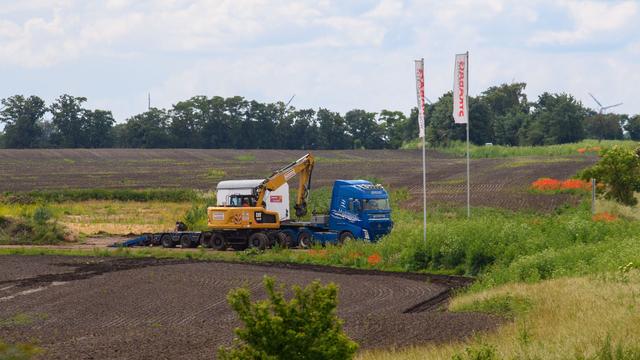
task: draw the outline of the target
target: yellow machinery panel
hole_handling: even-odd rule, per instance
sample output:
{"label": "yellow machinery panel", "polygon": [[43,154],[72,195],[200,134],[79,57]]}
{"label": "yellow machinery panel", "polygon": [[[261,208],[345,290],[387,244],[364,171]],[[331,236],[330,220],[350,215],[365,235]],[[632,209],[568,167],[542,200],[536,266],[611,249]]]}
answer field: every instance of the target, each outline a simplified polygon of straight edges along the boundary
{"label": "yellow machinery panel", "polygon": [[278,213],[274,211],[268,211],[261,207],[210,207],[207,209],[208,219],[208,227],[212,229],[275,229],[280,228],[280,223]]}

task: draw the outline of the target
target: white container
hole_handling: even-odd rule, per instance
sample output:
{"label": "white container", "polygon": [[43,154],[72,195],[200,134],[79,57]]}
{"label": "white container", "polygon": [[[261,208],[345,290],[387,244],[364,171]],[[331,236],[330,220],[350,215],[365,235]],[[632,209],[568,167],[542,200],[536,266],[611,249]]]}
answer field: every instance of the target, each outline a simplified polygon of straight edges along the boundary
{"label": "white container", "polygon": [[[217,197],[217,206],[227,206],[229,203],[229,197],[232,195],[251,195],[253,190],[264,181],[260,180],[248,179],[250,180],[228,180],[219,182],[217,186],[216,199]],[[289,185],[286,183],[273,192],[267,191],[265,195],[265,199],[266,209],[270,211],[274,211],[278,212],[280,220],[281,221],[290,219],[289,212]]]}

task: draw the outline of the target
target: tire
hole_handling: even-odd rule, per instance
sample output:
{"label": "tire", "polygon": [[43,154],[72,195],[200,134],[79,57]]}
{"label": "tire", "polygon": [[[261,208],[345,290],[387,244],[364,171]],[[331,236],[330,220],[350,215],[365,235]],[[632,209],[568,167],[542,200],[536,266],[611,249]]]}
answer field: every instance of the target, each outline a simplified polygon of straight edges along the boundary
{"label": "tire", "polygon": [[249,246],[253,248],[257,248],[261,250],[262,250],[266,249],[269,243],[269,239],[267,235],[265,233],[261,232],[256,232],[258,233],[253,233],[249,238]]}
{"label": "tire", "polygon": [[187,234],[183,234],[180,238],[180,243],[182,248],[186,249],[187,248],[194,248],[193,243],[190,236]]}
{"label": "tire", "polygon": [[352,233],[348,231],[345,231],[341,233],[338,240],[339,242],[339,244],[344,244],[345,241],[351,241],[355,240],[355,238]]}
{"label": "tire", "polygon": [[311,248],[314,244],[314,242],[312,238],[310,233],[303,231],[298,236],[298,244],[300,248],[306,249]]}
{"label": "tire", "polygon": [[210,247],[214,249],[215,250],[221,251],[226,249],[228,245],[227,244],[222,234],[216,233],[215,233],[211,235],[210,240]]}
{"label": "tire", "polygon": [[161,238],[161,243],[164,248],[174,248],[176,244],[174,243],[172,238],[170,234],[163,234]]}
{"label": "tire", "polygon": [[292,238],[290,234],[285,232],[279,232],[277,233],[276,234],[277,240],[276,240],[278,245],[282,248],[288,248],[292,246]]}

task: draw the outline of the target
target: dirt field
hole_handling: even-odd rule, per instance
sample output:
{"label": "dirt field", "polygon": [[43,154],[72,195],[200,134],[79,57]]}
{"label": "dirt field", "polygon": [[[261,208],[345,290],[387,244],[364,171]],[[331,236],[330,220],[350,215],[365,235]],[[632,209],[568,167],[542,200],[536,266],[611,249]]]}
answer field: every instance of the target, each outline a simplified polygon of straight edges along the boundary
{"label": "dirt field", "polygon": [[260,297],[264,296],[261,283],[263,274],[269,274],[288,284],[306,284],[314,279],[339,284],[339,315],[344,319],[346,332],[364,348],[399,346],[435,341],[448,341],[465,338],[475,332],[493,329],[501,320],[491,316],[476,314],[455,314],[442,311],[440,305],[452,288],[463,285],[468,279],[407,274],[384,274],[376,272],[308,266],[277,265],[267,266],[206,262],[191,262],[149,259],[81,258],[46,256],[29,257],[1,256],[0,264],[0,340],[38,343],[47,351],[42,358],[53,359],[69,358],[78,359],[199,359],[211,358],[219,346],[231,343],[233,328],[239,325],[225,298],[228,291],[245,283]]}
{"label": "dirt field", "polygon": [[[38,189],[85,188],[140,188],[183,187],[207,190],[215,188],[215,184],[222,179],[253,178],[264,178],[274,170],[303,155],[306,151],[280,150],[216,150],[182,149],[149,150],[133,149],[63,149],[59,150],[0,150],[0,191],[25,191]],[[476,206],[489,206],[517,209],[551,210],[567,202],[576,202],[575,198],[569,195],[540,195],[527,192],[531,182],[541,177],[569,178],[596,161],[595,157],[577,155],[568,157],[538,158],[475,159],[471,162],[472,182],[472,204]],[[407,187],[413,196],[406,205],[412,208],[420,208],[422,183],[420,150],[354,150],[350,151],[314,151],[317,161],[313,182],[314,187],[330,186],[335,179],[376,178],[395,188]],[[434,152],[428,152],[428,199],[429,203],[464,204],[466,200],[465,189],[465,160]]]}

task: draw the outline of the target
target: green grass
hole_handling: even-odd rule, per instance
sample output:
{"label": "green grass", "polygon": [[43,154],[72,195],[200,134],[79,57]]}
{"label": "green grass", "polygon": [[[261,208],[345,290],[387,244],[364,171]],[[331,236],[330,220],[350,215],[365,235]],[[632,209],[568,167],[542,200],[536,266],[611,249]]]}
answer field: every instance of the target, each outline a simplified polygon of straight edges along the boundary
{"label": "green grass", "polygon": [[521,316],[531,309],[531,301],[521,296],[517,296],[510,294],[505,295],[499,295],[483,299],[477,299],[461,305],[456,308],[456,312],[479,312],[492,314],[510,318],[514,318],[517,316]]}
{"label": "green grass", "polygon": [[142,202],[147,201],[181,202],[197,200],[203,196],[199,191],[190,189],[142,189],[138,190],[134,189],[65,189],[63,190],[45,190],[25,192],[7,192],[0,194],[0,203],[17,204],[28,204],[40,202],[55,203],[74,201],[101,200],[134,201]]}
{"label": "green grass", "polygon": [[[473,158],[496,158],[507,157],[530,156],[561,156],[580,155],[577,149],[584,149],[596,147],[602,148],[617,145],[636,148],[640,145],[638,142],[627,140],[604,140],[599,142],[598,140],[585,140],[580,142],[556,145],[538,146],[504,146],[498,145],[488,146],[470,145],[470,156]],[[466,143],[462,141],[452,141],[449,146],[434,148],[438,151],[455,155],[462,157],[466,155]],[[421,145],[421,141],[415,140],[404,144],[402,149],[418,149]]]}
{"label": "green grass", "polygon": [[246,162],[253,161],[256,159],[255,155],[251,154],[243,154],[241,155],[235,156],[235,158],[236,160]]}
{"label": "green grass", "polygon": [[30,359],[45,352],[42,349],[36,346],[31,344],[27,344],[23,343],[15,344],[6,343],[0,339],[0,360],[25,360]]}
{"label": "green grass", "polygon": [[219,180],[225,177],[226,175],[226,171],[218,169],[209,169],[206,174],[206,177],[209,179],[215,180]]}

